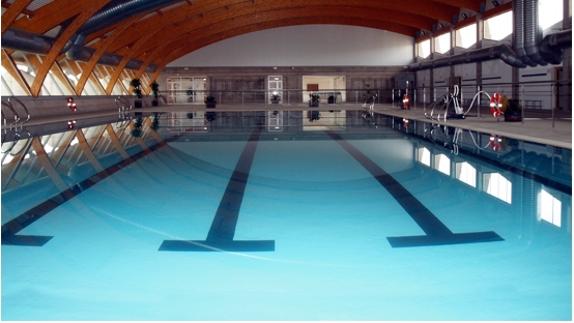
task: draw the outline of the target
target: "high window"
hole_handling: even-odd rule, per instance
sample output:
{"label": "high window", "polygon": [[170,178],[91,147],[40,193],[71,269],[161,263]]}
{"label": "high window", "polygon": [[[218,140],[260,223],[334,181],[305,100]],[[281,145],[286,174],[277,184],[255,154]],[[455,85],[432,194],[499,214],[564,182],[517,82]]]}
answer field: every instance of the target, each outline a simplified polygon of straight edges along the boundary
{"label": "high window", "polygon": [[424,147],[422,147],[417,149],[417,155],[416,157],[418,162],[422,163],[423,165],[430,166],[431,159],[431,155],[430,150]]}
{"label": "high window", "polygon": [[473,187],[476,187],[476,177],[477,173],[476,168],[471,165],[467,162],[456,163],[456,178],[461,181]]}
{"label": "high window", "polygon": [[494,40],[501,40],[511,34],[513,29],[513,18],[512,11],[508,11],[506,12],[489,18],[484,21],[484,38]]}
{"label": "high window", "polygon": [[541,189],[538,198],[538,218],[559,227],[561,226],[561,201],[559,200],[549,192],[545,189]]}
{"label": "high window", "polygon": [[538,15],[540,27],[544,30],[559,22],[563,20],[563,0],[539,0],[538,7],[539,15]]}
{"label": "high window", "polygon": [[430,39],[427,39],[416,44],[416,48],[417,56],[423,58],[427,58],[430,54]]}
{"label": "high window", "polygon": [[475,44],[477,41],[477,23],[472,24],[462,28],[455,30],[455,42],[457,47],[468,48]]}
{"label": "high window", "polygon": [[444,154],[439,154],[434,156],[434,168],[440,172],[446,175],[450,175],[450,158]]}
{"label": "high window", "polygon": [[450,50],[451,48],[451,36],[450,32],[447,32],[434,38],[435,44],[434,52],[437,52],[443,54]]}
{"label": "high window", "polygon": [[505,177],[498,173],[489,173],[483,175],[484,183],[484,188],[487,193],[505,202],[510,204],[512,199],[512,183]]}

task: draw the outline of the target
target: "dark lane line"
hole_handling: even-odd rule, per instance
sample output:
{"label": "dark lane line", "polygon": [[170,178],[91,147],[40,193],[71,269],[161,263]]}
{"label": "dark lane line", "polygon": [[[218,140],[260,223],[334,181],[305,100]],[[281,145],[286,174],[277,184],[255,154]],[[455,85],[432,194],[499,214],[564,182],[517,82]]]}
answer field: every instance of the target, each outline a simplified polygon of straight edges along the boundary
{"label": "dark lane line", "polygon": [[164,240],[159,249],[161,251],[275,251],[275,240],[261,240],[243,241],[233,240],[241,206],[243,199],[249,175],[259,139],[261,134],[262,129],[256,129],[251,134],[246,145],[241,154],[224,193],[214,218],[206,240],[197,241],[183,240]]}
{"label": "dark lane line", "polygon": [[70,187],[42,203],[32,208],[13,219],[2,225],[2,245],[38,246],[42,246],[50,240],[53,236],[23,235],[16,234],[48,213],[96,184],[154,151],[166,145],[166,141],[162,141],[123,160]]}
{"label": "dark lane line", "polygon": [[453,244],[499,241],[505,240],[493,231],[482,232],[464,233],[460,234],[454,233],[414,196],[395,179],[359,150],[344,139],[338,134],[327,130],[327,134],[368,171],[395,199],[426,234],[422,236],[412,236],[390,237],[387,238],[392,247],[406,247]]}

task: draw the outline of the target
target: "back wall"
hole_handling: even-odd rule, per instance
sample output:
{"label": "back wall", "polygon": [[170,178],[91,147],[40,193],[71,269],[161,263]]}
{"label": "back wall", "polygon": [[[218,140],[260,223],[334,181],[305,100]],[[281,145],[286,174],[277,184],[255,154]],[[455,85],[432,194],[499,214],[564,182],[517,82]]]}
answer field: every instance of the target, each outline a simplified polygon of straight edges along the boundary
{"label": "back wall", "polygon": [[167,67],[213,67],[234,66],[238,67],[253,66],[399,66],[409,64],[413,59],[413,38],[401,34],[377,29],[353,26],[331,25],[305,25],[276,28],[245,34],[215,43],[188,54],[170,63]]}

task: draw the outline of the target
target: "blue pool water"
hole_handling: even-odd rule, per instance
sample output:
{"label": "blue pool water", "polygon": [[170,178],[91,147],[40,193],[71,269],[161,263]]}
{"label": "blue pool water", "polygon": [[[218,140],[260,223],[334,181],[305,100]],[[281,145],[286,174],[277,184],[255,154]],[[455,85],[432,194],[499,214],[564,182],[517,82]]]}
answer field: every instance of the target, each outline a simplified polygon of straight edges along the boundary
{"label": "blue pool water", "polygon": [[[51,165],[42,164],[38,153],[29,155],[14,172],[3,166],[2,219],[2,319],[167,320],[427,320],[568,320],[572,318],[571,231],[571,151],[470,132],[437,127],[424,123],[381,117],[364,119],[360,112],[322,113],[322,119],[311,121],[301,112],[222,113],[205,118],[198,112],[189,120],[185,114],[156,116],[158,128],[153,126],[152,117],[144,116],[142,137],[132,137],[134,121],[112,121],[120,146],[115,146],[105,124],[72,130],[84,132],[89,150],[80,143],[69,146],[60,158],[58,149],[47,152]],[[37,134],[44,147],[59,135]],[[56,178],[62,179],[68,190],[56,197],[63,189]],[[48,174],[52,166],[58,175]]]}

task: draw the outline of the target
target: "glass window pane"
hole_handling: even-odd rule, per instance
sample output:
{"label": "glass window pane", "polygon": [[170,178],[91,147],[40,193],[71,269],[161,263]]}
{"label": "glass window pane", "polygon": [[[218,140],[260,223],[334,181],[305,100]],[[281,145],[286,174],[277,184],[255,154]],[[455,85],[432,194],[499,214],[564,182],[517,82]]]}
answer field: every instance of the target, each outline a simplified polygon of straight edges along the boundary
{"label": "glass window pane", "polygon": [[430,150],[425,147],[422,147],[417,149],[417,161],[425,165],[430,167],[430,163],[431,157]]}
{"label": "glass window pane", "polygon": [[427,58],[430,54],[430,39],[428,39],[421,42],[417,43],[417,56],[423,58]]}
{"label": "glass window pane", "polygon": [[434,51],[443,54],[450,50],[451,48],[451,35],[450,33],[446,33],[441,35],[434,38],[435,42],[435,47]]}
{"label": "glass window pane", "polygon": [[471,165],[467,162],[456,163],[456,178],[461,181],[473,187],[476,187],[476,172],[477,174],[476,168]]}
{"label": "glass window pane", "polygon": [[457,47],[468,48],[475,44],[477,41],[477,27],[476,22],[470,25],[456,30],[455,35],[456,39],[455,40]]}
{"label": "glass window pane", "polygon": [[501,40],[512,34],[513,22],[512,10],[504,13],[490,18],[484,21],[484,38],[494,40]]}
{"label": "glass window pane", "polygon": [[553,25],[563,20],[563,12],[564,0],[539,0],[538,7],[539,12],[538,16],[539,20],[539,24],[542,30],[546,30]]}
{"label": "glass window pane", "polygon": [[510,204],[512,200],[512,183],[505,177],[498,173],[489,173],[483,175],[484,183],[484,190],[489,194],[505,202]]}
{"label": "glass window pane", "polygon": [[44,81],[43,88],[39,95],[73,95],[73,90],[68,80],[64,79],[66,77],[57,64],[58,63],[54,63]]}
{"label": "glass window pane", "polygon": [[557,198],[550,192],[543,188],[540,192],[538,198],[538,219],[540,219],[559,227],[561,226],[561,201]]}
{"label": "glass window pane", "polygon": [[446,175],[450,175],[450,158],[444,154],[441,154],[434,156],[434,168],[440,172]]}
{"label": "glass window pane", "polygon": [[28,95],[26,91],[22,87],[18,81],[1,65],[1,76],[2,86],[1,90],[3,96],[10,95],[21,96]]}

